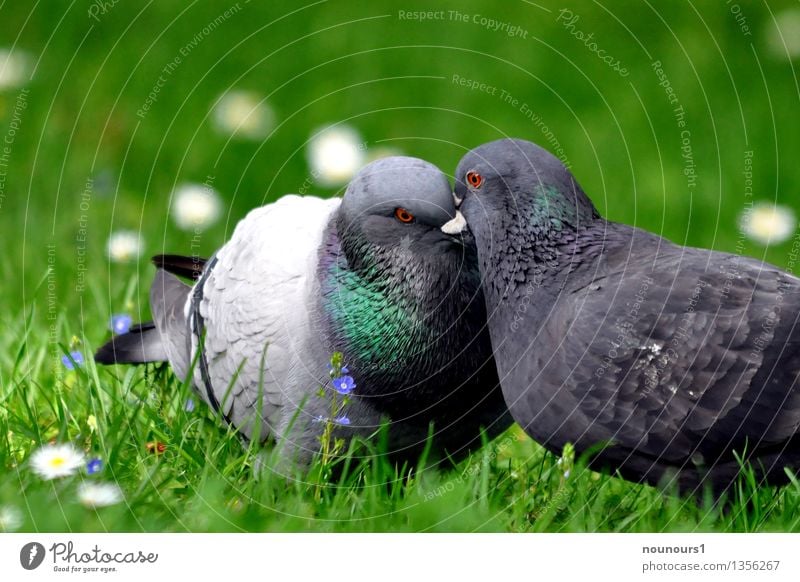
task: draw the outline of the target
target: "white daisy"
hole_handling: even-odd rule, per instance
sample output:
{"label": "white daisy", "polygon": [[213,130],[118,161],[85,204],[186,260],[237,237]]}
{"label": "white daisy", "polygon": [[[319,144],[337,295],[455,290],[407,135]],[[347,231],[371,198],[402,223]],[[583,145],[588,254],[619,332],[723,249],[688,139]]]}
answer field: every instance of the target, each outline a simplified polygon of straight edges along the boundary
{"label": "white daisy", "polygon": [[24,84],[29,74],[32,59],[29,54],[19,50],[10,51],[4,48],[0,48],[0,90],[12,89],[20,86]]}
{"label": "white daisy", "polygon": [[743,212],[740,216],[739,222],[741,231],[749,238],[765,246],[783,243],[791,237],[797,226],[795,214],[790,208],[766,202],[759,202]]}
{"label": "white daisy", "polygon": [[116,484],[99,482],[85,481],[78,487],[78,497],[81,503],[86,506],[92,508],[104,507],[120,503],[123,499],[123,495],[121,490]]}
{"label": "white daisy", "polygon": [[773,54],[779,57],[788,58],[796,58],[800,57],[800,8],[790,8],[778,13],[775,17],[775,22],[768,20],[767,31],[767,42],[770,49]]}
{"label": "white daisy", "polygon": [[84,456],[82,452],[70,444],[56,444],[54,445],[45,445],[34,452],[30,459],[30,464],[33,471],[46,480],[69,476],[75,473],[83,466]]}
{"label": "white daisy", "polygon": [[107,253],[109,258],[114,262],[125,263],[137,259],[142,253],[144,244],[140,235],[134,231],[123,230],[112,233],[109,238],[107,244]]}
{"label": "white daisy", "polygon": [[365,163],[366,153],[359,134],[356,130],[348,126],[328,126],[320,130],[312,137],[308,146],[307,155],[312,175],[317,183],[323,186],[338,186],[348,182]]}
{"label": "white daisy", "polygon": [[0,508],[0,532],[12,532],[17,530],[22,525],[23,519],[22,514],[19,510],[12,506],[4,506]]}
{"label": "white daisy", "polygon": [[183,230],[202,230],[210,226],[220,218],[222,211],[222,205],[220,195],[211,187],[203,184],[187,183],[178,187],[173,194],[172,209],[172,216],[177,226]]}
{"label": "white daisy", "polygon": [[262,139],[267,135],[274,125],[275,116],[272,110],[262,97],[254,92],[239,90],[232,90],[221,96],[214,106],[213,115],[214,124],[217,130],[222,133],[255,140]]}

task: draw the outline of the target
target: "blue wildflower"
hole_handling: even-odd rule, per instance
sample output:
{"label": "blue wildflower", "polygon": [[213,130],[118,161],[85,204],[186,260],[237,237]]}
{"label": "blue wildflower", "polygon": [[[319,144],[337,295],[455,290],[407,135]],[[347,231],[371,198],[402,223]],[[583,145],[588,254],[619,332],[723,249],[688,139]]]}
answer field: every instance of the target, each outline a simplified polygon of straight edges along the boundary
{"label": "blue wildflower", "polygon": [[123,334],[128,332],[133,322],[132,317],[127,314],[116,314],[111,317],[110,324],[110,328],[114,333],[119,334]]}
{"label": "blue wildflower", "polygon": [[347,375],[337,378],[333,379],[332,382],[333,388],[339,393],[345,395],[349,394],[352,392],[356,385],[352,376]]}
{"label": "blue wildflower", "polygon": [[75,369],[75,365],[79,366],[83,365],[84,361],[84,357],[80,351],[73,351],[68,355],[63,355],[61,359],[62,363],[66,369],[71,370]]}
{"label": "blue wildflower", "polygon": [[351,421],[350,420],[347,416],[343,415],[337,418],[336,418],[335,422],[340,425],[344,425],[345,426],[350,425]]}
{"label": "blue wildflower", "polygon": [[192,398],[188,398],[185,403],[184,408],[185,412],[193,412],[195,409],[195,403],[193,399]]}
{"label": "blue wildflower", "polygon": [[98,458],[93,458],[87,463],[86,470],[87,474],[95,474],[101,471],[103,466],[102,460]]}
{"label": "blue wildflower", "polygon": [[[341,369],[340,368],[342,374],[348,374],[349,372],[349,368],[348,370],[347,366],[342,366]],[[329,372],[333,372],[333,368],[332,364],[329,363],[328,365],[329,369]]]}

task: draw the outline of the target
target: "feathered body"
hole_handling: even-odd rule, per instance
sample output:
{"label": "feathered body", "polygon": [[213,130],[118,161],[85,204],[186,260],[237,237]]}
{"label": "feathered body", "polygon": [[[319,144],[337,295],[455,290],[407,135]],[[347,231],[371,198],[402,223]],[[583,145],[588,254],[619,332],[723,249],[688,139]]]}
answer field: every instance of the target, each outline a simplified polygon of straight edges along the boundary
{"label": "feathered body", "polygon": [[[289,196],[251,212],[238,224],[230,240],[203,267],[193,288],[161,270],[150,293],[159,344],[179,377],[185,377],[194,361],[193,382],[201,395],[247,438],[277,438],[285,457],[305,464],[319,448],[318,438],[331,411],[330,398],[317,396],[321,385],[330,391],[329,360],[333,352],[342,352],[356,388],[345,411],[349,424],[336,429],[337,437],[370,436],[388,421],[391,453],[412,458],[424,447],[433,422],[435,451],[457,456],[479,445],[483,428],[492,437],[510,424],[492,358],[474,246],[469,239],[444,234],[439,227],[456,213],[449,187],[440,172],[409,158],[399,158],[400,162],[377,162],[352,183],[344,200]],[[101,349],[99,360],[113,362],[114,350],[141,337],[121,338]],[[417,219],[402,225],[393,216],[396,205],[413,208]],[[198,272],[192,265],[172,257],[168,263],[184,274]]]}
{"label": "feathered body", "polygon": [[739,458],[750,462],[759,477],[771,483],[786,482],[785,467],[795,471],[800,467],[800,279],[773,266],[744,257],[676,245],[656,235],[602,219],[569,172],[551,155],[526,141],[506,140],[478,148],[460,164],[457,179],[470,171],[480,172],[485,181],[477,190],[461,185],[459,195],[466,197],[462,210],[477,240],[493,345],[503,390],[513,416],[533,438],[557,453],[570,441],[578,452],[596,451],[592,465],[617,470],[628,479],[658,484],[673,478],[684,492],[695,492],[706,483],[718,494],[733,484],[740,470]]}

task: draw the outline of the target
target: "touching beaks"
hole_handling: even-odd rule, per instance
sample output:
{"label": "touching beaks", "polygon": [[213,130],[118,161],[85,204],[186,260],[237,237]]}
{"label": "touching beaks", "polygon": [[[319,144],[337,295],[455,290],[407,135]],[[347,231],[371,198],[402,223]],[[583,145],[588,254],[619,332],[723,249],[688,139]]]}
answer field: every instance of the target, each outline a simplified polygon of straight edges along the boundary
{"label": "touching beaks", "polygon": [[465,219],[461,212],[457,210],[454,218],[446,223],[441,227],[441,231],[449,235],[454,235],[462,233],[466,228],[467,224]]}

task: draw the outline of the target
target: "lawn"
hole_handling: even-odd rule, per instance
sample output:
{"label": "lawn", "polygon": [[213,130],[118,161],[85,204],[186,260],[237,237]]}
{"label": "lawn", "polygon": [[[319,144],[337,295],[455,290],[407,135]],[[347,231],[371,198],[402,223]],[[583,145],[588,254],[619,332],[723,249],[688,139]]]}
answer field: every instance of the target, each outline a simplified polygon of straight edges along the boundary
{"label": "lawn", "polygon": [[[322,181],[309,164],[309,141],[319,128],[336,122],[355,129],[366,152],[391,149],[427,159],[451,174],[464,150],[506,135],[537,141],[564,159],[605,216],[659,233],[677,242],[754,256],[788,269],[797,264],[800,237],[765,246],[740,234],[739,217],[753,202],[779,204],[787,217],[800,211],[800,130],[797,120],[800,85],[790,55],[800,58],[800,13],[796,2],[661,3],[446,2],[412,4],[325,2],[81,2],[43,2],[0,2],[0,50],[20,56],[25,81],[0,81],[0,225],[6,242],[0,265],[0,529],[31,531],[800,531],[800,482],[775,491],[744,480],[727,512],[583,469],[579,460],[551,456],[515,427],[454,468],[395,467],[380,455],[380,443],[363,443],[342,461],[334,482],[273,472],[268,452],[240,442],[187,387],[158,366],[96,368],[89,355],[110,336],[111,314],[128,313],[136,320],[148,319],[147,293],[153,270],[146,257],[163,252],[211,254],[249,210],[291,192],[340,195],[341,185]],[[185,183],[212,185],[222,201],[222,219],[200,233],[180,230],[171,211],[172,192]],[[272,120],[259,137],[221,131],[215,102],[231,89],[265,97]],[[103,466],[96,473],[45,481],[31,469],[30,455],[48,442],[73,444]],[[91,510],[78,500],[81,482],[117,482],[125,502]],[[126,262],[108,260],[107,242],[112,233],[137,232],[143,248]],[[86,357],[79,365],[64,356],[72,351]]]}

